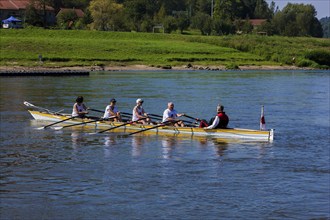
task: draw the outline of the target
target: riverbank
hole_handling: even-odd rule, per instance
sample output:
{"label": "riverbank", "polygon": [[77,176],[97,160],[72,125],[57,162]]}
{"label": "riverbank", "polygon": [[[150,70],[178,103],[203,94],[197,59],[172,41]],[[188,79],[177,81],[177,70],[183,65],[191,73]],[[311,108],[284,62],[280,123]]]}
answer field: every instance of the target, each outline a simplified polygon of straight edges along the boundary
{"label": "riverbank", "polygon": [[[80,67],[82,66],[52,68],[39,66],[40,67],[33,67],[11,66],[0,66],[0,75],[3,75],[5,73],[25,73],[27,74],[35,72],[52,72],[75,73],[92,71],[151,71],[166,70],[164,69],[171,70],[203,70],[216,71],[227,70],[225,66],[206,66],[196,65],[194,66],[189,64],[182,66],[157,66],[139,65],[117,66],[103,66],[105,67],[96,66],[86,67],[88,66]],[[238,66],[238,70],[289,70],[308,69],[312,68],[304,68],[293,66],[274,66],[265,65],[261,66]]]}

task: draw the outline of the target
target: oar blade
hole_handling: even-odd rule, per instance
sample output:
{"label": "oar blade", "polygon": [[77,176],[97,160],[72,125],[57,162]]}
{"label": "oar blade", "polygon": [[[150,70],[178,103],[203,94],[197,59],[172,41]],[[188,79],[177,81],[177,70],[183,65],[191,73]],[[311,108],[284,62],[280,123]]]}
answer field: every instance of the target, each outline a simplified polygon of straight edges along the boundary
{"label": "oar blade", "polygon": [[43,130],[48,129],[52,129],[57,130],[53,127],[49,126],[45,126],[36,128],[34,129],[38,130]]}
{"label": "oar blade", "polygon": [[65,127],[56,126],[58,127],[52,127],[52,129],[56,130],[60,130],[64,128]]}
{"label": "oar blade", "polygon": [[100,133],[97,132],[93,132],[89,133],[86,134],[90,135],[95,135]]}
{"label": "oar blade", "polygon": [[31,107],[36,107],[34,105],[26,101],[25,101],[22,103],[26,106]]}
{"label": "oar blade", "polygon": [[44,126],[45,127],[40,127],[34,129],[38,130],[42,130],[48,128]]}

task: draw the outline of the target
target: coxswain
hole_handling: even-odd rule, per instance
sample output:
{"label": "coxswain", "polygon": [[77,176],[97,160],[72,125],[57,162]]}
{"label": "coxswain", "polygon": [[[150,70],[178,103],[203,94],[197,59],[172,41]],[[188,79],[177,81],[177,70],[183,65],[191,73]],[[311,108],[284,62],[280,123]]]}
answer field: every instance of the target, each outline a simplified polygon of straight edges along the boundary
{"label": "coxswain", "polygon": [[214,119],[211,125],[207,127],[204,127],[204,129],[212,129],[227,128],[227,126],[229,122],[229,118],[223,110],[224,110],[224,106],[223,106],[219,104],[217,107],[217,114]]}

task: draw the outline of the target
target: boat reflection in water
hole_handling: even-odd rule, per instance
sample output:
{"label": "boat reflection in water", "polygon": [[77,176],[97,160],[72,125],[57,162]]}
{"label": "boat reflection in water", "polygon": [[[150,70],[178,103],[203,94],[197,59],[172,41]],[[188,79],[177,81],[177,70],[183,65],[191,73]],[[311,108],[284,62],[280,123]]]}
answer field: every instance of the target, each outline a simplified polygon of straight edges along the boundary
{"label": "boat reflection in water", "polygon": [[[173,158],[173,152],[178,153],[177,148],[180,148],[184,145],[196,146],[198,148],[203,151],[209,148],[213,148],[216,156],[220,157],[224,156],[229,147],[234,147],[238,145],[255,148],[256,147],[261,148],[261,157],[264,150],[262,146],[271,144],[267,141],[262,142],[246,139],[235,139],[207,137],[190,135],[167,134],[157,135],[156,136],[152,133],[141,133],[138,135],[127,136],[127,133],[121,132],[94,134],[86,133],[86,129],[83,127],[71,127],[67,129],[56,130],[49,128],[42,133],[49,135],[52,131],[59,141],[66,138],[64,136],[71,135],[72,147],[76,154],[79,148],[100,144],[100,141],[104,147],[104,157],[109,158],[114,147],[131,142],[131,157],[140,157],[143,153],[149,151],[149,147],[158,148],[161,152],[161,157],[164,159],[169,159]],[[45,122],[37,120],[31,120],[31,125],[35,127],[45,126]],[[44,131],[42,129],[38,132]]]}
{"label": "boat reflection in water", "polygon": [[172,158],[172,152],[176,145],[178,145],[180,138],[175,137],[171,136],[166,136],[168,137],[163,137],[161,141],[162,145],[162,155],[164,159],[168,159]]}
{"label": "boat reflection in water", "polygon": [[217,140],[218,139],[213,139],[214,149],[216,153],[219,157],[224,156],[225,152],[228,148],[228,142],[221,139]]}
{"label": "boat reflection in water", "polygon": [[133,157],[137,157],[141,155],[145,141],[145,138],[142,136],[133,136],[132,139],[132,155]]}

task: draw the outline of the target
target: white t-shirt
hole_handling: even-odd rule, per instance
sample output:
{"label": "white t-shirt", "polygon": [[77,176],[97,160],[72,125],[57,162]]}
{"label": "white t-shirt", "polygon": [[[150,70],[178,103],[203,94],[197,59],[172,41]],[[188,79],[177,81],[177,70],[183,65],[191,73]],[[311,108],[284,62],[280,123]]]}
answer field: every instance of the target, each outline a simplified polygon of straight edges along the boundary
{"label": "white t-shirt", "polygon": [[172,112],[170,109],[166,109],[163,114],[163,118],[162,122],[168,121],[166,120],[169,118],[173,118],[174,120],[177,116],[177,111],[173,109]]}
{"label": "white t-shirt", "polygon": [[[76,103],[73,105],[72,117],[74,117],[79,116],[79,112],[82,112],[86,110],[86,106],[84,104],[78,105],[80,104]],[[77,110],[78,108],[78,112]]]}
{"label": "white t-shirt", "polygon": [[135,110],[136,109],[139,115],[143,115],[144,111],[143,107],[141,105],[139,109],[138,106],[135,106],[133,109],[132,116],[132,121],[135,121],[139,119],[139,118],[136,113]]}
{"label": "white t-shirt", "polygon": [[[108,105],[105,110],[103,118],[107,119],[107,118],[111,117],[111,115],[109,111],[111,107],[112,106]],[[112,110],[112,112],[117,113],[118,111],[117,107],[115,105]]]}

